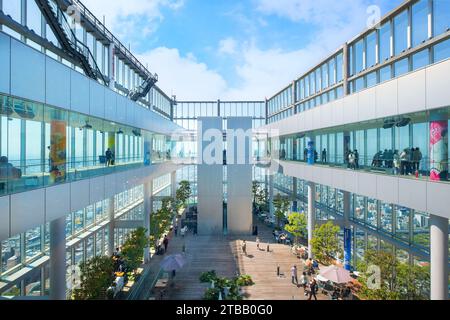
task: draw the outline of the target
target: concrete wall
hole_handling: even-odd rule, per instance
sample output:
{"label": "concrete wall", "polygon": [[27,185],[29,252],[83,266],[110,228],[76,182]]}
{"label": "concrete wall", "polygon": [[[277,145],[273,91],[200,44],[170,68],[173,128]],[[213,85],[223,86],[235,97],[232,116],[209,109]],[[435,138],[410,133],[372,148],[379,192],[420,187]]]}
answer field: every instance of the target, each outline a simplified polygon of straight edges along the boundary
{"label": "concrete wall", "polygon": [[251,160],[252,154],[252,141],[251,136],[245,137],[245,141],[241,141],[237,138],[232,136],[233,130],[241,130],[246,131],[252,129],[252,118],[246,117],[232,117],[227,119],[227,189],[227,225],[229,234],[236,234],[251,235],[252,227],[252,165]]}
{"label": "concrete wall", "polygon": [[450,60],[446,60],[383,83],[373,87],[317,107],[262,127],[263,128],[278,130],[280,135],[287,135],[305,132],[313,130],[328,128],[404,114],[450,106],[450,90],[447,89],[450,82]]}
{"label": "concrete wall", "polygon": [[328,168],[316,166],[311,166],[298,162],[280,161],[283,174],[305,180],[310,181],[346,191],[380,200],[389,203],[398,204],[410,208],[443,217],[450,218],[449,198],[450,194],[450,183],[430,182],[423,180],[357,171],[335,168]]}
{"label": "concrete wall", "polygon": [[[198,206],[198,235],[222,234],[223,230],[223,156],[221,150],[217,150],[219,159],[217,164],[207,164],[202,162],[197,165]],[[210,129],[218,129],[222,133],[222,118],[216,117],[210,118],[199,118],[198,133],[198,153],[201,155],[210,142],[201,139],[206,131]]]}
{"label": "concrete wall", "polygon": [[1,72],[0,83],[0,94],[5,94],[42,103],[123,124],[162,134],[171,135],[175,130],[180,129],[178,125],[147,109],[74,70],[17,40],[4,33],[0,32],[0,68]]}
{"label": "concrete wall", "polygon": [[165,163],[130,170],[84,180],[67,183],[31,191],[0,197],[0,241],[37,226],[55,220],[72,212],[78,210],[131,188],[142,184],[149,179],[153,179],[172,172],[180,168],[180,167],[171,163]]}

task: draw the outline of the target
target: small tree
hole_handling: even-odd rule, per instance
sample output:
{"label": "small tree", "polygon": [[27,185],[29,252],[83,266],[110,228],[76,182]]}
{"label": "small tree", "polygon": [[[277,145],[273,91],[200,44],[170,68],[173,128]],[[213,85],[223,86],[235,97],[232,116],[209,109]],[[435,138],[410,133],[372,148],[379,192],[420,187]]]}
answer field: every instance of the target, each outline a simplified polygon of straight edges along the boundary
{"label": "small tree", "polygon": [[74,289],[73,296],[75,300],[97,300],[106,299],[106,292],[114,280],[114,264],[111,258],[106,256],[96,256],[89,260],[80,264],[80,288]]}
{"label": "small tree", "polygon": [[253,204],[253,208],[256,208],[258,194],[260,191],[260,183],[257,181],[253,181],[252,184],[252,188]]}
{"label": "small tree", "polygon": [[[361,270],[360,281],[362,285],[359,294],[363,299],[378,300],[423,300],[428,299],[429,277],[429,268],[400,263],[391,252],[382,251],[369,250],[365,252],[363,261],[358,264],[358,270]],[[376,269],[380,270],[376,274],[372,271]]]}
{"label": "small tree", "polygon": [[175,198],[177,210],[177,212],[182,208],[186,206],[189,199],[191,195],[191,189],[189,181],[184,180],[179,183],[179,187],[176,192],[176,196]]}
{"label": "small tree", "polygon": [[149,241],[146,236],[146,229],[141,227],[133,231],[129,236],[123,245],[122,250],[123,258],[126,264],[129,269],[134,271],[141,265],[143,258],[143,251],[145,247],[147,247]]}
{"label": "small tree", "polygon": [[274,199],[273,201],[275,212],[274,212],[277,223],[277,227],[280,227],[281,221],[281,219],[285,218],[286,215],[289,209],[290,202],[288,197],[284,197],[279,194],[277,194]]}
{"label": "small tree", "polygon": [[325,264],[330,264],[333,260],[333,256],[340,250],[338,238],[340,227],[335,225],[330,221],[314,230],[313,237],[311,241],[312,247],[312,251],[316,258],[320,261]]}
{"label": "small tree", "polygon": [[307,218],[305,214],[301,213],[293,213],[288,216],[288,221],[289,221],[287,225],[285,225],[285,230],[293,235],[294,235],[295,239],[294,241],[296,245],[297,244],[299,243],[298,239],[299,237],[306,238],[307,236]]}

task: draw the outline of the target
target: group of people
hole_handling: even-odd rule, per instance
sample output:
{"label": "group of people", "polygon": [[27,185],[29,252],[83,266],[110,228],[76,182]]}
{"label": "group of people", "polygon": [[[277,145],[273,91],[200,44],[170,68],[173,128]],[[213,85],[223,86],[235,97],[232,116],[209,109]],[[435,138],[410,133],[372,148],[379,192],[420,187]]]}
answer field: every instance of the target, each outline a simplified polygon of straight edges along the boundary
{"label": "group of people", "polygon": [[291,278],[292,284],[296,285],[297,287],[301,286],[304,290],[305,296],[309,296],[308,300],[311,300],[313,296],[316,301],[317,299],[316,294],[318,290],[318,286],[316,281],[312,276],[310,280],[309,280],[306,272],[303,272],[300,278],[300,282],[298,279],[298,270],[296,265],[294,265],[291,269]]}
{"label": "group of people", "polygon": [[371,166],[381,168],[393,169],[394,174],[406,175],[415,174],[420,171],[420,163],[422,160],[423,156],[420,148],[406,148],[402,151],[396,150],[386,150],[377,152],[374,156],[372,162]]}
{"label": "group of people", "polygon": [[348,150],[346,157],[347,167],[350,169],[356,170],[359,169],[359,154],[358,150],[354,149],[356,150]]}

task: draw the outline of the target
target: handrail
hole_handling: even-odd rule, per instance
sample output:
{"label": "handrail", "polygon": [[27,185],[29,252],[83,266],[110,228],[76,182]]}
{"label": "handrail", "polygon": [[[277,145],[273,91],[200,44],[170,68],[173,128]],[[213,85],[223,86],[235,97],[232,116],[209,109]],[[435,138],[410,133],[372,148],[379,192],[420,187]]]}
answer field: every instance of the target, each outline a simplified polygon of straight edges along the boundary
{"label": "handrail", "polygon": [[[92,23],[99,31],[103,32],[104,36],[118,48],[120,52],[126,56],[141,72],[145,74],[147,78],[155,76],[128,50],[104,25],[104,24],[99,21],[89,9],[87,9],[85,5],[79,0],[65,0],[77,6],[79,10],[80,8],[80,13]],[[59,3],[62,0],[58,0]]]}

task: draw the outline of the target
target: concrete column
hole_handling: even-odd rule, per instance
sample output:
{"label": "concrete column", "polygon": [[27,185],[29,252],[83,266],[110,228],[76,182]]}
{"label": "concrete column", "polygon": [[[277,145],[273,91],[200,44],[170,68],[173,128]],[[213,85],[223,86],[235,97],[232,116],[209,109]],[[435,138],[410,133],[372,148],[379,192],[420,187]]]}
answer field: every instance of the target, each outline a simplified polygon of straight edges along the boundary
{"label": "concrete column", "polygon": [[292,179],[293,187],[292,201],[293,201],[292,211],[295,212],[299,211],[298,210],[297,193],[297,178],[293,177]]}
{"label": "concrete column", "polygon": [[113,195],[109,200],[109,206],[108,210],[109,210],[108,214],[109,218],[108,231],[108,255],[111,256],[113,255],[115,249],[114,246],[114,240],[115,220],[115,213],[114,209],[115,203],[115,199]]}
{"label": "concrete column", "polygon": [[175,198],[177,189],[176,176],[176,171],[175,171],[171,173],[171,196]]}
{"label": "concrete column", "polygon": [[111,43],[109,46],[108,50],[109,62],[109,73],[110,81],[109,86],[111,90],[114,90],[115,88],[115,80],[116,82],[115,75],[115,63],[114,44]]}
{"label": "concrete column", "polygon": [[352,235],[350,227],[350,193],[344,190],[343,194],[344,216],[343,214],[344,226],[344,265],[346,270],[350,270],[351,269],[351,265],[352,239]]}
{"label": "concrete column", "polygon": [[307,182],[308,194],[308,222],[307,226],[308,232],[308,257],[312,259],[313,257],[311,239],[312,241],[315,222],[315,183],[311,182]]}
{"label": "concrete column", "polygon": [[431,244],[430,249],[431,275],[431,300],[448,300],[448,233],[449,222],[447,218],[431,215],[430,216],[430,240]]}
{"label": "concrete column", "polygon": [[273,174],[269,172],[269,206],[270,216],[273,217],[274,213],[274,207],[273,203],[274,197],[274,183]]}
{"label": "concrete column", "polygon": [[[150,217],[152,209],[152,196],[153,184],[153,180],[148,180],[144,185],[144,224],[143,226],[146,230],[146,236],[148,240],[150,236]],[[148,263],[150,260],[150,248],[148,245],[144,250],[144,263]]]}
{"label": "concrete column", "polygon": [[50,223],[50,300],[66,300],[66,247],[65,224],[65,216],[55,220]]}

